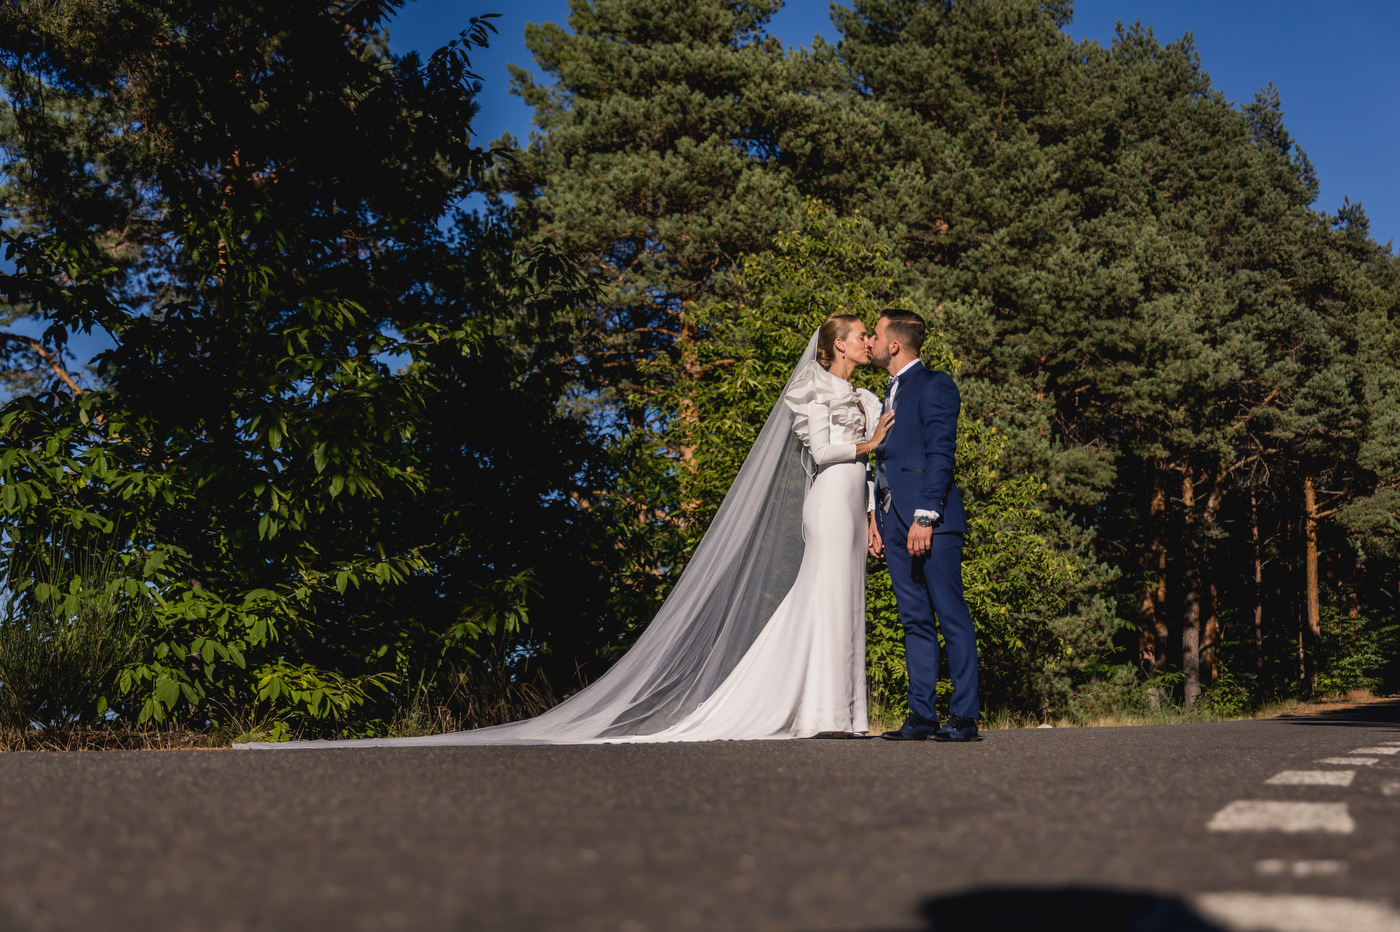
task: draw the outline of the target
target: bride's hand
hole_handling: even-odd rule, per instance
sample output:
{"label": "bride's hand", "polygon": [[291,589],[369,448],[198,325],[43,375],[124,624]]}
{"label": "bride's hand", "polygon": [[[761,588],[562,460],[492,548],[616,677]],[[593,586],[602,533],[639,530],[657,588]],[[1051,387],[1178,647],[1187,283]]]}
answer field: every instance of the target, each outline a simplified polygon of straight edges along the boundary
{"label": "bride's hand", "polygon": [[870,446],[872,450],[880,444],[894,423],[894,412],[885,412],[881,416],[869,442]]}

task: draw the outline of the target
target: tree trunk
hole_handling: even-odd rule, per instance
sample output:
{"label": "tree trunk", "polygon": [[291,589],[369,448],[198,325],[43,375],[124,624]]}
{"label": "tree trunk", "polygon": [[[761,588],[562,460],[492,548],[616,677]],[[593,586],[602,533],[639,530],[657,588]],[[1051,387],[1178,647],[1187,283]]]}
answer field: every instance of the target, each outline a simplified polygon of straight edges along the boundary
{"label": "tree trunk", "polygon": [[1311,648],[1307,670],[1310,675],[1316,675],[1318,663],[1317,653],[1321,638],[1318,566],[1317,515],[1315,479],[1308,473],[1304,478],[1304,508],[1305,564],[1304,582],[1306,589],[1306,609],[1307,633]]}
{"label": "tree trunk", "polygon": [[1200,526],[1201,534],[1193,536],[1196,548],[1203,597],[1207,600],[1203,607],[1204,618],[1200,657],[1202,686],[1211,686],[1217,681],[1219,674],[1219,653],[1220,629],[1216,575],[1212,560],[1213,554],[1204,535],[1204,529],[1215,526],[1226,493],[1228,473],[1218,472],[1214,477],[1212,490],[1206,499]]}
{"label": "tree trunk", "polygon": [[1203,566],[1202,574],[1205,580],[1205,592],[1207,600],[1200,657],[1202,686],[1207,687],[1214,685],[1219,677],[1219,658],[1220,626],[1217,608],[1218,604],[1218,594],[1213,567],[1207,561]]}
{"label": "tree trunk", "polygon": [[1182,499],[1185,516],[1185,571],[1183,575],[1183,621],[1182,638],[1184,701],[1187,708],[1194,705],[1201,691],[1200,647],[1201,643],[1201,622],[1202,564],[1193,513],[1195,501],[1193,480],[1188,466],[1182,481]]}
{"label": "tree trunk", "polygon": [[1152,464],[1148,500],[1147,539],[1142,558],[1143,581],[1140,603],[1140,664],[1148,674],[1162,672],[1166,668],[1169,633],[1165,608],[1166,594],[1166,565],[1167,553],[1163,538],[1166,503],[1166,493],[1158,467]]}
{"label": "tree trunk", "polygon": [[1360,599],[1360,592],[1362,576],[1365,568],[1361,557],[1357,555],[1353,561],[1350,576],[1347,596],[1348,604],[1348,618],[1354,621],[1361,617],[1362,609]]}
{"label": "tree trunk", "polygon": [[1252,490],[1250,499],[1251,513],[1251,522],[1254,568],[1254,633],[1256,652],[1256,671],[1262,677],[1265,665],[1263,630],[1263,599],[1262,556],[1260,536],[1257,492]]}

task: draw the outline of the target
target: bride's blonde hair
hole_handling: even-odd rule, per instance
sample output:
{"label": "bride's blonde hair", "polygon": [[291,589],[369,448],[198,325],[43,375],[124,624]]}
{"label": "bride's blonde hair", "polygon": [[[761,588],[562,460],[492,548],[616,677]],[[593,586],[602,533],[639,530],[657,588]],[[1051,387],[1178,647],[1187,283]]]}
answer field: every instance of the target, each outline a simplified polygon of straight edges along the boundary
{"label": "bride's blonde hair", "polygon": [[836,359],[834,342],[845,338],[855,324],[861,323],[861,319],[855,315],[845,314],[836,314],[828,317],[819,328],[816,352],[816,359],[821,366],[828,369]]}

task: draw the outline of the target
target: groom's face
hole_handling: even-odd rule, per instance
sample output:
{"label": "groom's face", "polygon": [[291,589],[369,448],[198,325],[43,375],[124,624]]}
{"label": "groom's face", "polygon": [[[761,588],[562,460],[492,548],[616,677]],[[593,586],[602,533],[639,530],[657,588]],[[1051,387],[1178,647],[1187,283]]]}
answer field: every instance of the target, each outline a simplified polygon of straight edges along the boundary
{"label": "groom's face", "polygon": [[879,368],[886,368],[890,363],[892,356],[887,330],[889,320],[882,317],[877,323],[874,333],[868,340],[871,364]]}

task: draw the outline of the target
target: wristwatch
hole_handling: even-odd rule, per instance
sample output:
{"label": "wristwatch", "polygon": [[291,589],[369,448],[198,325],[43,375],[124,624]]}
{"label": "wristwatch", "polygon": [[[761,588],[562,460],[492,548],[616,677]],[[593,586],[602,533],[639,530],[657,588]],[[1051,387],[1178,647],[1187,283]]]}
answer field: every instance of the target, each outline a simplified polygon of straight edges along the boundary
{"label": "wristwatch", "polygon": [[919,515],[914,518],[914,523],[921,527],[930,527],[935,523],[933,518],[927,515]]}

